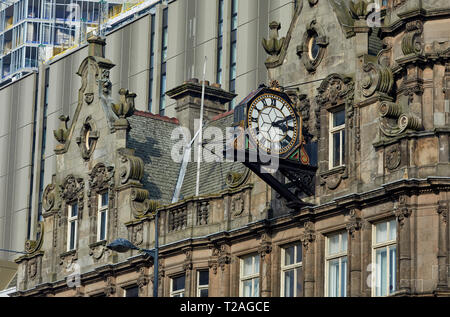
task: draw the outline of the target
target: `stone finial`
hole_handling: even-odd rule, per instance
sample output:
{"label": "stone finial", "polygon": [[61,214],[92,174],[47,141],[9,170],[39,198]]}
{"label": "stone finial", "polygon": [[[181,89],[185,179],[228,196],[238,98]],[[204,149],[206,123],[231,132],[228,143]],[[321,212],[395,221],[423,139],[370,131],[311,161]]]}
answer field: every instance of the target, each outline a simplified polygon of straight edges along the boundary
{"label": "stone finial", "polygon": [[61,115],[59,118],[60,122],[59,127],[55,130],[53,132],[56,139],[60,144],[64,144],[67,140],[69,132],[67,125],[69,118],[68,116]]}
{"label": "stone finial", "polygon": [[365,19],[369,12],[367,10],[369,3],[372,3],[372,1],[360,0],[351,0],[349,3],[349,9],[352,16],[356,19]]}
{"label": "stone finial", "polygon": [[91,56],[95,56],[105,58],[104,49],[106,42],[104,38],[97,36],[90,36],[87,41],[89,44],[88,55]]}
{"label": "stone finial", "polygon": [[119,91],[120,98],[119,99],[119,103],[115,104],[115,103],[111,104],[112,110],[119,118],[115,121],[114,126],[117,128],[123,127],[128,128],[129,124],[126,118],[130,116],[134,113],[135,109],[135,99],[136,95],[135,93],[131,93],[127,90],[122,87]]}
{"label": "stone finial", "polygon": [[276,58],[280,53],[285,39],[284,37],[280,39],[279,40],[279,36],[278,32],[281,28],[281,24],[275,21],[274,21],[269,24],[270,31],[269,34],[269,39],[262,38],[262,45],[266,52],[270,55],[267,60],[269,62]]}

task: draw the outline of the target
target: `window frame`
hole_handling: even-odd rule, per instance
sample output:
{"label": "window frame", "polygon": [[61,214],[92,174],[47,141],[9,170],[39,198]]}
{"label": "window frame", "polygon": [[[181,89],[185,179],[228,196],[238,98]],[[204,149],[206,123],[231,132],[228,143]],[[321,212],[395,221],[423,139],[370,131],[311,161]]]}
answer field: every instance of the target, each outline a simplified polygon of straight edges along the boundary
{"label": "window frame", "polygon": [[[258,295],[256,296],[249,296],[252,297],[260,297],[261,295],[260,284],[261,277],[260,279],[260,268],[261,262],[259,258],[261,256],[257,253],[252,253],[254,254],[249,254],[241,257],[240,260],[239,286],[239,296],[242,297],[244,296],[244,282],[250,280],[252,281],[252,293],[254,292],[255,286],[255,280],[258,279]],[[244,276],[244,263],[246,258],[248,258],[249,257],[253,258],[252,259],[252,263],[253,273]],[[259,259],[258,264],[257,272],[255,273],[254,271],[256,267],[255,265],[256,263],[256,256]]]}
{"label": "window frame", "polygon": [[[345,107],[338,107],[335,109],[328,111],[329,121],[328,135],[329,139],[328,142],[329,142],[328,146],[329,150],[328,152],[329,156],[329,169],[335,169],[346,165],[345,162],[347,156],[345,152],[347,143],[345,139],[347,133],[345,133],[346,129],[346,114]],[[340,144],[340,156],[338,165],[334,166],[334,150],[333,137],[335,133],[339,133],[340,137],[339,136]],[[344,114],[344,124],[335,127],[333,124],[334,115],[342,111]],[[345,134],[343,137],[343,132]],[[344,140],[344,145],[343,143]]]}
{"label": "window frame", "polygon": [[[170,297],[185,297],[186,283],[186,275],[184,274],[180,274],[170,278]],[[179,290],[173,291],[173,283],[174,279],[182,277],[183,275],[184,277],[184,288]],[[176,296],[178,295],[182,294],[181,295],[183,296]]]}
{"label": "window frame", "polygon": [[[72,251],[77,249],[78,229],[78,214],[79,216],[78,202],[71,202],[73,203],[68,203],[67,210],[67,241],[66,250],[67,252]],[[75,223],[74,234],[74,239],[73,243],[74,247],[70,249],[71,241],[71,223],[73,222]],[[75,204],[77,207],[77,213],[75,216],[71,216],[72,212],[72,209]]]}
{"label": "window frame", "polygon": [[[123,297],[140,297],[139,294],[139,286],[137,285],[128,285],[128,286],[123,288],[124,290]],[[137,296],[127,296],[127,292],[131,289],[137,289]]]}
{"label": "window frame", "polygon": [[[382,220],[372,223],[372,241],[371,246],[372,252],[372,271],[371,276],[372,278],[371,283],[372,281],[371,293],[372,297],[387,297],[393,294],[398,290],[397,280],[398,254],[398,225],[395,218],[391,218]],[[395,280],[394,291],[391,293],[388,288],[387,295],[377,295],[378,266],[376,260],[376,251],[381,249],[386,248],[387,254],[387,259],[388,267],[390,266],[390,251],[392,246],[395,246],[396,250],[395,263],[394,273],[395,271]],[[396,224],[396,236],[394,240],[388,239],[386,241],[378,243],[376,241],[376,226],[383,223],[387,223],[387,233],[389,239],[390,229],[390,223],[393,222]],[[390,274],[390,270],[388,268],[387,272],[387,286],[389,289],[389,282],[391,278]],[[373,265],[374,263],[375,267]],[[380,287],[381,290],[381,284]]]}
{"label": "window frame", "polygon": [[[196,295],[197,297],[201,297],[200,295],[201,291],[206,289],[208,292],[208,298],[209,296],[209,270],[207,269],[201,269],[197,270],[197,290]],[[207,272],[208,274],[208,284],[200,284],[200,273],[202,272]]]}
{"label": "window frame", "polygon": [[[106,241],[107,239],[108,226],[109,200],[109,194],[106,190],[106,192],[101,192],[97,194],[97,198],[98,202],[97,207],[97,241]],[[104,211],[105,213],[105,222],[104,235],[105,233],[104,239],[101,239],[101,215]],[[106,194],[108,198],[107,204],[106,205],[102,205],[102,197],[105,193]]]}
{"label": "window frame", "polygon": [[[285,246],[281,247],[281,259],[280,268],[281,272],[280,285],[280,297],[286,297],[285,292],[285,280],[284,276],[287,271],[294,270],[294,281],[297,281],[297,270],[301,267],[303,272],[303,246],[301,242],[300,242],[290,244]],[[296,262],[297,257],[297,247],[295,247],[299,245],[302,253],[302,261],[287,265],[285,263],[285,253],[287,248],[294,246],[294,258]],[[300,297],[297,293],[297,287],[294,287],[294,297]],[[304,290],[304,275],[303,273],[302,284],[302,290]],[[304,295],[304,291],[302,295]]]}
{"label": "window frame", "polygon": [[[342,262],[343,258],[347,258],[346,273],[345,271],[346,276],[345,283],[346,283],[345,288],[345,295],[340,294],[335,297],[347,297],[347,289],[349,276],[348,271],[349,271],[348,260],[348,247],[349,239],[347,231],[337,231],[339,232],[334,232],[326,235],[325,240],[325,286],[324,284],[325,297],[331,297],[329,294],[329,265],[330,261],[334,260],[339,259],[339,284],[338,288],[340,293],[342,287],[341,283],[342,279],[341,277],[343,272],[342,267]],[[342,238],[344,234],[347,235],[347,243],[345,251],[340,250],[340,252],[330,255],[329,252],[329,242],[331,237],[334,236],[339,235],[339,246],[343,245],[342,244]]]}

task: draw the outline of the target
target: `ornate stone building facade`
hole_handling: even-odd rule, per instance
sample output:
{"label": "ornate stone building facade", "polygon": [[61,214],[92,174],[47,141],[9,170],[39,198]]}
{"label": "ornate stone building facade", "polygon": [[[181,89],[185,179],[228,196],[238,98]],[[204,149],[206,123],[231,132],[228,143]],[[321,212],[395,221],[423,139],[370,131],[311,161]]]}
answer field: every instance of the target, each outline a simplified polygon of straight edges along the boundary
{"label": "ornate stone building facade", "polygon": [[[311,0],[298,2],[287,32],[280,38],[277,23],[270,23],[270,37],[263,40],[263,47],[269,55],[265,63],[270,78],[278,81],[302,115],[312,164],[317,163],[314,194],[302,198],[312,206],[292,209],[278,193],[240,163],[202,163],[200,196],[194,196],[196,163],[188,164],[180,202],[172,203],[171,199],[181,164],[172,161],[171,151],[175,142],[170,136],[173,129],[184,125],[193,132],[191,124],[198,115],[201,87],[197,80],[190,80],[166,93],[176,101],[177,119],[134,110],[134,94],[124,89],[119,90],[119,103],[111,98],[109,71],[114,65],[103,54],[104,41],[97,38],[90,39],[89,53],[77,72],[82,78],[77,107],[69,128],[63,115],[56,133],[57,172],[44,193],[44,212],[36,240],[27,242],[27,255],[19,258],[18,296],[150,296],[155,278],[159,280],[158,296],[201,296],[239,296],[450,296],[449,266],[450,114],[449,104],[450,62],[450,7],[447,0],[421,1],[386,1],[378,17],[380,24],[376,29],[366,23],[373,16],[366,1],[344,1]],[[205,99],[207,125],[224,129],[235,124],[233,112],[226,112],[225,104],[236,96],[214,84],[206,86]],[[155,219],[159,219],[159,276],[153,276],[153,260],[134,251],[119,254],[104,247],[117,237],[126,238],[139,247],[150,249],[154,246]]]}

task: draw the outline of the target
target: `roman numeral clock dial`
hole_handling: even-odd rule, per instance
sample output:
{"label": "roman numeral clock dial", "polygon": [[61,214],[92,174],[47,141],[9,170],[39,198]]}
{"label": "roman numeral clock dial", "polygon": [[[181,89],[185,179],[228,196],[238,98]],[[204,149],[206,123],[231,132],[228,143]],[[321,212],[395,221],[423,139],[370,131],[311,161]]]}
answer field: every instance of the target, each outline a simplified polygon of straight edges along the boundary
{"label": "roman numeral clock dial", "polygon": [[289,152],[295,144],[298,136],[298,120],[293,108],[288,102],[279,96],[271,93],[265,93],[258,97],[249,105],[247,122],[249,130],[249,135],[258,146],[268,153],[275,154],[283,154]]}

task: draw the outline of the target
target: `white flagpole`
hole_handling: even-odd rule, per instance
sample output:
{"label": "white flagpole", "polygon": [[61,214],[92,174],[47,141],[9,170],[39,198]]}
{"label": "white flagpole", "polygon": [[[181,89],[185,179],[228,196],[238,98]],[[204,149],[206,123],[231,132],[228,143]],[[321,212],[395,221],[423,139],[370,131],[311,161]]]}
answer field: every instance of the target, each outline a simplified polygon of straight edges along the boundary
{"label": "white flagpole", "polygon": [[200,119],[199,137],[198,142],[197,164],[196,186],[196,196],[199,196],[199,192],[200,172],[200,166],[202,155],[202,149],[203,117],[204,102],[205,86],[206,66],[207,62],[207,58],[205,55],[205,58],[203,70],[202,92],[201,98]]}

